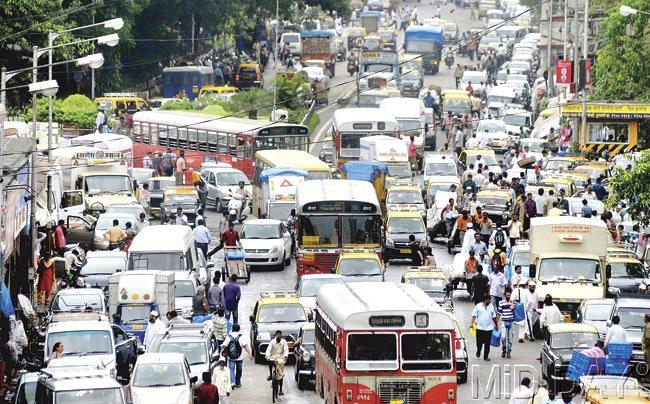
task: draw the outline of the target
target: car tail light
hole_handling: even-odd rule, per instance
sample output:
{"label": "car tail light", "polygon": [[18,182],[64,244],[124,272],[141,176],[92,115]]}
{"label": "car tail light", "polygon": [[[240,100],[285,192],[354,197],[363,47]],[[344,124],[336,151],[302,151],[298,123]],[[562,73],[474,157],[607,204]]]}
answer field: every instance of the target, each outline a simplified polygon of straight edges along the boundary
{"label": "car tail light", "polygon": [[262,80],[262,76],[261,74],[257,74],[256,79],[257,81],[261,81]]}
{"label": "car tail light", "polygon": [[235,77],[235,81],[240,81],[240,76],[238,73]]}

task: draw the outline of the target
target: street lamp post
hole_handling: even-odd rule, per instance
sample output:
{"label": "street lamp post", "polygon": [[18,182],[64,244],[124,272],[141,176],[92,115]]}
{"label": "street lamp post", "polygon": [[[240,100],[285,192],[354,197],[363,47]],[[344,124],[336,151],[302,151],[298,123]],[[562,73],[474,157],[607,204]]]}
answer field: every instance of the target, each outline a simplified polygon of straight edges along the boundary
{"label": "street lamp post", "polygon": [[625,5],[621,5],[619,9],[619,13],[623,16],[626,16],[635,15],[638,13],[644,14],[646,15],[650,15],[650,12],[648,12],[636,9]]}

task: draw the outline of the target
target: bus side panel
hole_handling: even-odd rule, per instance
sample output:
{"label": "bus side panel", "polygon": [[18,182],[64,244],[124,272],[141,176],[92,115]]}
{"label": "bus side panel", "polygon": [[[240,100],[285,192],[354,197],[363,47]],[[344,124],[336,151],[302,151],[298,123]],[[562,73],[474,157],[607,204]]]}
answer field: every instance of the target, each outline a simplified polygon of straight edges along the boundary
{"label": "bus side panel", "polygon": [[341,402],[340,398],[337,398],[337,386],[339,381],[337,371],[334,363],[317,342],[316,347],[315,367],[316,375],[316,392],[318,393],[322,392],[322,395],[328,403]]}
{"label": "bus side panel", "polygon": [[432,403],[451,404],[457,402],[457,382],[449,382],[447,383],[441,383],[433,385],[434,386],[425,385],[425,391],[420,402],[425,403]]}

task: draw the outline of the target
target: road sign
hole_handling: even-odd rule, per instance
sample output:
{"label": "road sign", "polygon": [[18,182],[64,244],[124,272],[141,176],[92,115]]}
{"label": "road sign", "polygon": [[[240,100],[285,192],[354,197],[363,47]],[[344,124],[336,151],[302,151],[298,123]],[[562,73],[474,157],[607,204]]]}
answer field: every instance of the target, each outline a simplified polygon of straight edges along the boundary
{"label": "road sign", "polygon": [[556,84],[560,85],[570,85],[573,81],[573,62],[569,60],[558,60],[556,67]]}

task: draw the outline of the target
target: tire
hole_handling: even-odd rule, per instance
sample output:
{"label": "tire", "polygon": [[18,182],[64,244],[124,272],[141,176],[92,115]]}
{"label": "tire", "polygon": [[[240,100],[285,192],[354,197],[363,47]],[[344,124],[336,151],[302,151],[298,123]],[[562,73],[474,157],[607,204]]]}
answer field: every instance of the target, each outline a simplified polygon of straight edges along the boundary
{"label": "tire", "polygon": [[467,369],[465,372],[457,376],[457,382],[458,384],[462,384],[466,383],[468,378],[468,374]]}
{"label": "tire", "polygon": [[296,377],[297,381],[296,379],[298,389],[301,390],[301,391],[306,389],[307,384],[301,377],[297,376]]}
{"label": "tire", "polygon": [[286,252],[285,250],[285,254],[284,265],[285,267],[290,265],[291,261],[291,256],[290,254],[287,258],[286,256]]}
{"label": "tire", "polygon": [[262,356],[256,351],[258,350],[254,350],[254,360],[256,364],[262,364],[263,362]]}
{"label": "tire", "polygon": [[298,386],[300,386],[299,379],[300,381],[298,374],[298,367],[296,366],[294,366],[294,379],[298,384]]}

